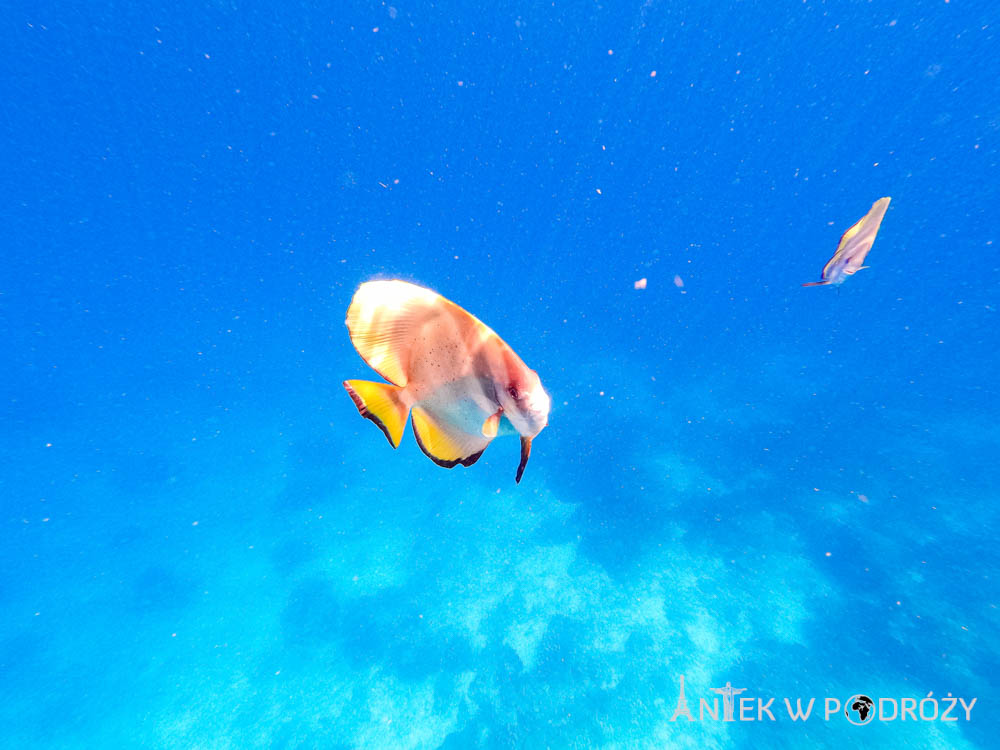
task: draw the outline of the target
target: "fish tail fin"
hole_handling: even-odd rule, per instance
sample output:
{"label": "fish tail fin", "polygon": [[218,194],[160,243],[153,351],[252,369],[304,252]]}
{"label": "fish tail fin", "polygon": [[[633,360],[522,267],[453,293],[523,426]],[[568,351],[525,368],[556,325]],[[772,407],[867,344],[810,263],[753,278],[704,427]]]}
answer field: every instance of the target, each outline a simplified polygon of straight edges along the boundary
{"label": "fish tail fin", "polygon": [[828,280],[821,280],[823,281],[811,282],[807,282],[802,284],[803,287],[806,287],[822,285],[826,285],[832,283]]}
{"label": "fish tail fin", "polygon": [[401,399],[403,388],[391,384],[360,380],[347,380],[342,383],[362,416],[374,422],[386,436],[393,448],[397,448],[401,440],[410,411],[409,406]]}

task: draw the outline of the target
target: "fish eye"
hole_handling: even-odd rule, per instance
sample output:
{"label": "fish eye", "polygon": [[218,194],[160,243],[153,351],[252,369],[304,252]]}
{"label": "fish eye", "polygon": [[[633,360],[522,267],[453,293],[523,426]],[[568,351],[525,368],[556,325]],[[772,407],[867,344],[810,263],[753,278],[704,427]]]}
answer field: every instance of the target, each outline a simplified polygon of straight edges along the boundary
{"label": "fish eye", "polygon": [[518,390],[514,385],[510,385],[507,390],[508,393],[512,399],[517,400],[519,395]]}

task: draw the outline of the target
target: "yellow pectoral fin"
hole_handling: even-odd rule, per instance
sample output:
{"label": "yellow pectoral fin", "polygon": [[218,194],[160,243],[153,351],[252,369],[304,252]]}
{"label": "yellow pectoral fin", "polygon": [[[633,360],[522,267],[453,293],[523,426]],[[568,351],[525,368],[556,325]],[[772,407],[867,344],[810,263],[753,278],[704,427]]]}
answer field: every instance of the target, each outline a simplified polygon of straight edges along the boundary
{"label": "yellow pectoral fin", "polygon": [[397,448],[402,438],[409,410],[400,397],[402,388],[390,384],[359,380],[347,380],[343,384],[362,416],[372,421],[383,431],[393,448]]}
{"label": "yellow pectoral fin", "polygon": [[456,428],[425,409],[418,407],[413,408],[411,418],[415,436],[422,451],[438,465],[451,468],[460,463],[465,466],[470,466],[476,462],[490,442],[488,438],[467,433]]}
{"label": "yellow pectoral fin", "polygon": [[482,436],[491,440],[497,436],[501,416],[503,412],[502,408],[490,416],[484,423],[481,429]]}

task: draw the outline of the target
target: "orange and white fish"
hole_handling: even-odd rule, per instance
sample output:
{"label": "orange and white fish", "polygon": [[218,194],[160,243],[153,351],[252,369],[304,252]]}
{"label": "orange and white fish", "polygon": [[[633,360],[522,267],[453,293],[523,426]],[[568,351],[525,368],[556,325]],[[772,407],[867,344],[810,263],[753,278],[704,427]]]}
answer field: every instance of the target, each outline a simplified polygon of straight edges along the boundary
{"label": "orange and white fish", "polygon": [[500,434],[520,434],[521,454],[515,480],[519,483],[530,454],[532,440],[547,424],[551,402],[538,377],[495,332],[465,310],[431,290],[400,280],[367,281],[358,288],[345,316],[352,342],[363,359],[389,383],[355,380],[344,381],[344,386],[362,415],[377,424],[395,449],[400,443],[409,414],[420,449],[437,464],[448,468],[474,465],[493,438]]}
{"label": "orange and white fish", "polygon": [[843,234],[835,252],[822,271],[822,281],[805,283],[801,286],[811,286],[831,284],[839,285],[849,276],[864,268],[864,260],[871,249],[891,199],[890,197],[883,197],[874,203],[868,213]]}

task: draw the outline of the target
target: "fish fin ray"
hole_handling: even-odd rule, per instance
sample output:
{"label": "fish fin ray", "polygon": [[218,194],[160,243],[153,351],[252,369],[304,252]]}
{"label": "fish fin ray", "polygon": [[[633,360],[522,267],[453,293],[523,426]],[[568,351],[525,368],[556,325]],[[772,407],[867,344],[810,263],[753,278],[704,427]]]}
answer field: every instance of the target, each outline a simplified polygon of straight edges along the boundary
{"label": "fish fin ray", "polygon": [[446,423],[424,408],[414,406],[410,418],[419,447],[434,463],[447,468],[452,468],[460,463],[465,466],[471,466],[480,458],[490,441],[484,437],[466,433]]}
{"label": "fish fin ray", "polygon": [[391,384],[360,380],[347,380],[342,383],[362,416],[374,422],[383,432],[393,448],[397,448],[404,432],[409,409],[401,398],[401,388]]}

